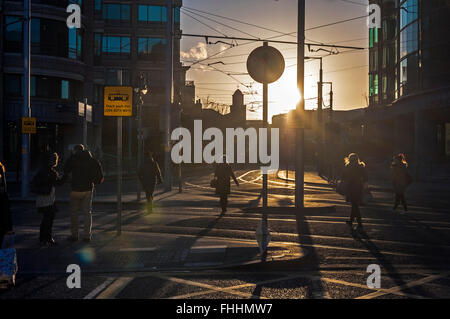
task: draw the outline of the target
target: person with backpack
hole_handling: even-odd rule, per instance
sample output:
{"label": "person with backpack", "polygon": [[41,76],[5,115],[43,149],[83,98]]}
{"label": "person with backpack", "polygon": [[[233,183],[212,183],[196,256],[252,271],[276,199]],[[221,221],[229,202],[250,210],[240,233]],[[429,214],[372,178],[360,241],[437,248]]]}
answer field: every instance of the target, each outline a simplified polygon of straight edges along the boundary
{"label": "person with backpack", "polygon": [[100,163],[94,159],[89,151],[85,150],[83,145],[79,144],[73,148],[73,153],[67,161],[64,167],[64,175],[63,179],[67,180],[69,175],[71,175],[71,188],[70,199],[71,221],[71,235],[68,239],[71,241],[78,241],[79,237],[78,217],[80,212],[84,215],[84,226],[83,241],[90,242],[92,238],[92,204],[94,185],[101,184],[104,180],[103,172]]}
{"label": "person with backpack", "polygon": [[231,191],[230,178],[232,178],[237,186],[239,186],[239,183],[230,165],[227,161],[226,156],[223,156],[222,163],[217,163],[215,168],[214,179],[212,182],[212,186],[216,188],[215,192],[220,198],[220,205],[222,210],[222,214],[227,211],[228,200],[228,196]]}
{"label": "person with backpack", "polygon": [[5,235],[12,234],[13,231],[11,214],[9,198],[7,191],[6,172],[5,168],[0,161],[0,249],[1,249]]}
{"label": "person with backpack", "polygon": [[367,172],[365,167],[365,163],[360,160],[358,155],[352,152],[345,160],[346,165],[345,165],[342,178],[344,187],[344,192],[346,197],[346,201],[351,203],[351,212],[349,221],[346,222],[351,228],[355,219],[358,224],[357,229],[362,231],[362,220],[359,207],[363,202],[364,191],[368,180]]}
{"label": "person with backpack", "polygon": [[31,181],[31,191],[36,194],[36,205],[38,213],[42,213],[42,219],[40,227],[40,237],[39,237],[41,244],[52,246],[57,245],[52,235],[52,231],[53,223],[57,209],[55,205],[56,193],[55,186],[62,185],[63,181],[56,170],[59,158],[57,153],[51,153],[43,156],[38,171]]}
{"label": "person with backpack", "polygon": [[392,175],[393,190],[395,194],[395,201],[393,209],[394,213],[401,202],[404,208],[403,214],[408,212],[407,203],[405,196],[405,192],[407,188],[412,182],[412,178],[407,169],[408,165],[404,154],[401,153],[395,156],[391,165]]}
{"label": "person with backpack", "polygon": [[148,157],[145,159],[143,164],[139,168],[138,173],[138,177],[141,183],[146,194],[147,203],[146,208],[146,213],[148,214],[152,213],[153,209],[153,195],[155,188],[157,184],[162,184],[163,182],[161,173],[160,168],[156,160],[154,159],[152,151],[148,151]]}

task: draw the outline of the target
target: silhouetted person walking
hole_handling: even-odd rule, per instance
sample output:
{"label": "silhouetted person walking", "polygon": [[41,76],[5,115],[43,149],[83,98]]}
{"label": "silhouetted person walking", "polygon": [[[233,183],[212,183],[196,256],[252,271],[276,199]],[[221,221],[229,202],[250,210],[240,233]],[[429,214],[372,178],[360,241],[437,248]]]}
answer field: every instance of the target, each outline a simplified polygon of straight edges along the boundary
{"label": "silhouetted person walking", "polygon": [[362,203],[364,192],[365,185],[368,180],[365,164],[361,162],[357,154],[351,153],[345,160],[346,165],[345,165],[343,173],[343,177],[344,185],[345,189],[346,201],[351,203],[351,211],[350,220],[346,222],[349,226],[353,226],[353,221],[356,220],[358,224],[358,229],[361,230],[362,228],[362,221],[359,207]]}
{"label": "silhouetted person walking", "polygon": [[91,242],[92,232],[92,202],[94,187],[94,185],[102,183],[104,180],[102,169],[100,163],[94,159],[89,151],[85,150],[83,145],[79,144],[74,147],[73,153],[64,166],[64,180],[68,179],[68,174],[72,174],[70,201],[71,217],[71,235],[68,240],[74,241],[78,241],[78,218],[79,212],[82,212],[84,216],[84,229],[83,240],[87,242]]}
{"label": "silhouetted person walking", "polygon": [[403,213],[407,213],[408,209],[407,206],[407,202],[404,194],[407,188],[412,182],[412,178],[407,169],[408,165],[405,158],[404,154],[401,153],[394,157],[391,167],[392,171],[392,178],[393,188],[395,195],[395,201],[393,211],[395,211],[400,203],[403,205],[404,209]]}
{"label": "silhouetted person walking", "polygon": [[147,203],[146,210],[147,214],[152,213],[153,207],[153,195],[155,188],[157,184],[162,184],[163,182],[161,173],[160,168],[156,160],[154,159],[152,150],[147,152],[148,156],[144,160],[144,162],[139,169],[138,174],[139,179],[141,183],[146,194]]}
{"label": "silhouetted person walking", "polygon": [[56,186],[61,185],[63,182],[56,170],[59,158],[57,153],[48,153],[41,157],[41,161],[39,169],[37,173],[33,178],[31,184],[32,192],[36,194],[36,206],[38,213],[42,213],[42,219],[40,227],[40,240],[41,244],[46,244],[52,246],[57,244],[52,236],[52,231],[53,223],[57,209],[55,205],[56,195]]}
{"label": "silhouetted person walking", "polygon": [[12,233],[13,229],[12,228],[12,222],[9,199],[7,191],[6,176],[6,172],[5,168],[0,161],[0,250],[3,243],[4,236],[7,234]]}
{"label": "silhouetted person walking", "polygon": [[222,213],[227,212],[228,197],[231,187],[230,182],[230,178],[234,178],[233,179],[237,186],[239,186],[239,183],[235,176],[233,171],[227,160],[226,156],[224,156],[222,162],[217,164],[215,170],[215,182],[216,194],[220,196],[220,204],[222,209]]}

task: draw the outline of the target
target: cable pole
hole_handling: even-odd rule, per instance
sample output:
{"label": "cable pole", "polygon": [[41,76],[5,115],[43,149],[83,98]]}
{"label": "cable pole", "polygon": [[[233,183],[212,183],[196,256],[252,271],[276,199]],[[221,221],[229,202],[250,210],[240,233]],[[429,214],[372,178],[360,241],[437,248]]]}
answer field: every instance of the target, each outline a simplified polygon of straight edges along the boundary
{"label": "cable pole", "polygon": [[164,170],[165,174],[164,183],[164,191],[171,191],[172,185],[171,167],[170,148],[170,119],[172,102],[173,92],[173,0],[167,0],[167,6],[166,39],[166,92],[165,90],[166,98],[166,103],[164,111],[164,130],[163,134],[164,144]]}
{"label": "cable pole", "polygon": [[[23,49],[24,63],[23,86],[23,102],[22,117],[31,117],[30,92],[30,62],[31,23],[30,13],[31,7],[31,0],[24,0],[24,13],[23,36]],[[30,145],[30,134],[22,134],[22,173],[21,194],[23,199],[27,198],[29,194],[29,177],[30,163],[29,159]]]}
{"label": "cable pole", "polygon": [[320,58],[319,83],[318,81],[318,140],[318,146],[319,150],[318,155],[319,156],[318,161],[318,174],[321,175],[323,171],[325,158],[324,157],[324,140],[323,142],[324,136],[323,132],[324,130],[324,125],[322,108],[323,104],[323,69],[322,58]]}
{"label": "cable pole", "polygon": [[[297,105],[296,114],[301,116],[302,125],[296,131],[296,144],[295,177],[295,206],[298,210],[304,208],[304,122],[305,124],[304,115],[305,106],[304,93],[304,65],[305,53],[304,49],[305,41],[305,0],[298,0],[298,34],[297,57],[297,84],[300,95],[300,100]],[[296,119],[300,121],[300,118]]]}

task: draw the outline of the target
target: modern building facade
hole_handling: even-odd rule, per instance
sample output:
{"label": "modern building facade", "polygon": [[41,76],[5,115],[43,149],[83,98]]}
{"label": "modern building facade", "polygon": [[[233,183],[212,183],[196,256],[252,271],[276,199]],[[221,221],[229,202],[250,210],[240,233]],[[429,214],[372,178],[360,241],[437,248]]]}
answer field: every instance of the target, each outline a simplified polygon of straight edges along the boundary
{"label": "modern building facade", "polygon": [[[37,133],[31,136],[32,164],[36,159],[40,150],[47,148],[67,157],[71,145],[82,142],[82,119],[78,114],[78,102],[87,98],[88,104],[93,106],[93,120],[88,125],[88,147],[92,150],[102,149],[105,154],[115,154],[116,120],[103,116],[103,87],[110,85],[128,85],[138,89],[148,84],[149,92],[144,98],[143,113],[144,132],[147,139],[160,138],[162,109],[164,104],[166,53],[166,0],[125,1],[109,0],[32,0],[31,13],[31,104],[32,116],[37,118]],[[12,169],[20,160],[20,123],[23,100],[22,94],[23,62],[23,32],[22,28],[23,0],[1,0],[0,5],[0,24],[1,28],[0,51],[0,90],[2,143],[0,147],[0,156]],[[175,96],[177,102],[183,85],[186,70],[182,68],[179,57],[180,47],[180,14],[181,0],[174,0],[174,42],[173,49]],[[133,117],[124,120],[124,155],[136,156],[136,105],[133,105]],[[66,8],[71,3],[80,4],[82,14],[82,26],[78,29],[69,29],[66,24],[67,17]],[[136,95],[133,101],[139,101]]]}
{"label": "modern building facade", "polygon": [[403,151],[413,164],[416,175],[422,178],[429,176],[441,177],[450,176],[450,59],[448,55],[450,48],[450,18],[450,1],[440,0],[376,0],[369,3],[379,4],[381,10],[382,20],[380,29],[369,29],[369,94],[370,102],[362,125],[364,138],[370,143],[383,145],[386,152],[381,156],[388,156]]}

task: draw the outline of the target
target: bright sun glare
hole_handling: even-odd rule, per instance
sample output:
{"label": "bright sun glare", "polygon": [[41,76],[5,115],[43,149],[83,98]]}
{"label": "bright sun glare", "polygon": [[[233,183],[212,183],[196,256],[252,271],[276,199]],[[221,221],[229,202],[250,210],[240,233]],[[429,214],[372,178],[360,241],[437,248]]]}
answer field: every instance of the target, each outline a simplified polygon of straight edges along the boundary
{"label": "bright sun glare", "polygon": [[[295,109],[298,102],[301,96],[299,91],[297,87],[297,73],[296,68],[287,68],[281,78],[273,84],[269,84],[269,121],[271,121],[271,116],[279,114],[286,113],[290,110]],[[312,88],[305,83],[305,97],[311,97],[315,96]]]}

